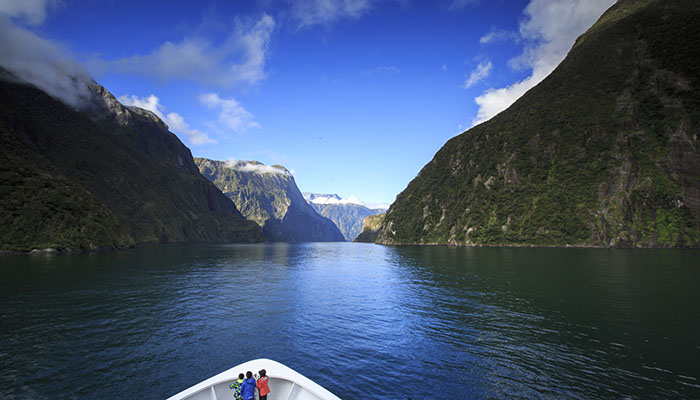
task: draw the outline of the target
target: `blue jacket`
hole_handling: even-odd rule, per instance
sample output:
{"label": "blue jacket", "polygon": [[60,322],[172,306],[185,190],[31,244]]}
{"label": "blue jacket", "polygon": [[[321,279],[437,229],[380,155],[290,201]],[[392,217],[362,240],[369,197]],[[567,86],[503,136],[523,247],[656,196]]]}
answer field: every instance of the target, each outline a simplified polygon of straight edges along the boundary
{"label": "blue jacket", "polygon": [[252,400],[255,398],[256,380],[253,378],[249,378],[244,381],[241,386],[242,390],[242,399],[245,400]]}

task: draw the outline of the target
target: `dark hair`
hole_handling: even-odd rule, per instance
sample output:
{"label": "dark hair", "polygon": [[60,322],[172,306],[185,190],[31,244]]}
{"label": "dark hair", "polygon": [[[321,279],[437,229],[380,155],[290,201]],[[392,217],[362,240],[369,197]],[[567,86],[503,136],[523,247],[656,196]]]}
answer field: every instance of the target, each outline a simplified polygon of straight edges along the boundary
{"label": "dark hair", "polygon": [[251,371],[247,371],[246,376],[248,378],[252,378],[252,374],[253,375]]}
{"label": "dark hair", "polygon": [[263,369],[259,371],[260,376],[262,377],[266,376],[266,372],[265,369]]}
{"label": "dark hair", "polygon": [[244,379],[245,375],[242,373],[241,372],[238,376],[239,379]]}

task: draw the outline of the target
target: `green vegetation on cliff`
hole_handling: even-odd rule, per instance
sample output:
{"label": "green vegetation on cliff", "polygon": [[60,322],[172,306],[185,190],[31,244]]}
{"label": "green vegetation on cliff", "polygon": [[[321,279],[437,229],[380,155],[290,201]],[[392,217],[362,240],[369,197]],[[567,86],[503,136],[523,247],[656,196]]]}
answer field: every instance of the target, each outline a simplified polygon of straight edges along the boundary
{"label": "green vegetation on cliff", "polygon": [[[0,79],[0,227],[0,251],[25,251],[40,248],[76,249],[119,248],[141,243],[200,241],[230,242],[235,241],[260,241],[265,239],[259,227],[243,218],[232,203],[199,173],[187,148],[156,117],[145,111],[122,107],[107,91],[95,84],[95,109],[77,111],[32,86]],[[6,79],[9,73],[1,71]]]}
{"label": "green vegetation on cliff", "polygon": [[676,247],[700,247],[700,57],[700,3],[695,1],[621,0],[603,15],[597,23],[577,40],[570,53],[552,74],[498,116],[448,141],[405,189],[388,211],[377,242],[389,244],[541,245]]}
{"label": "green vegetation on cliff", "polygon": [[382,213],[377,215],[371,215],[365,218],[363,222],[362,231],[354,240],[354,242],[360,242],[373,243],[377,240],[381,226],[385,218],[386,214]]}
{"label": "green vegetation on cliff", "polygon": [[332,221],[320,215],[305,201],[292,176],[283,166],[268,166],[255,161],[235,161],[227,162],[211,160],[203,158],[195,158],[195,162],[202,175],[214,183],[238,208],[245,217],[261,226],[265,235],[272,241],[293,242],[344,241],[344,237]]}

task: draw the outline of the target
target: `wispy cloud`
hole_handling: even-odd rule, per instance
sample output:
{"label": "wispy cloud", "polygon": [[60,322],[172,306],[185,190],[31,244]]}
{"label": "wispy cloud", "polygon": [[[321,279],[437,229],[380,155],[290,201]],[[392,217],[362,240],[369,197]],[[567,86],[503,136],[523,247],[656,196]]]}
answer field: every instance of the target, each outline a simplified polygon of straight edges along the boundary
{"label": "wispy cloud", "polygon": [[345,19],[357,19],[372,9],[373,0],[288,0],[291,6],[290,12],[293,20],[295,20],[299,28],[304,28],[316,25],[327,26],[337,21]]}
{"label": "wispy cloud", "polygon": [[167,124],[171,131],[181,136],[185,136],[192,145],[200,145],[210,143],[217,143],[217,141],[212,139],[206,134],[196,129],[191,128],[181,115],[174,112],[167,113],[167,108],[161,104],[159,98],[152,94],[144,98],[133,95],[124,95],[117,98],[121,103],[127,106],[134,106],[151,111]]}
{"label": "wispy cloud", "polygon": [[234,28],[220,44],[211,39],[198,35],[185,38],[178,42],[166,42],[148,54],[113,60],[92,60],[89,65],[97,71],[112,71],[125,74],[142,75],[153,77],[163,80],[182,79],[220,87],[229,87],[239,84],[254,84],[266,78],[265,65],[268,55],[270,39],[275,26],[275,20],[269,15],[265,14],[256,23],[247,23],[237,20]]}
{"label": "wispy cloud", "polygon": [[[92,94],[88,87],[92,80],[86,70],[70,56],[70,52],[62,46],[42,38],[35,34],[13,23],[6,14],[0,14],[0,66],[13,74],[19,79],[33,84],[45,92],[71,106],[80,108],[88,104],[92,98]],[[25,11],[31,15],[37,15],[41,14],[38,7],[35,11]],[[2,1],[3,12],[7,11],[9,7],[6,1]],[[22,16],[24,12],[20,7],[20,11],[15,11],[13,15]]]}
{"label": "wispy cloud", "polygon": [[338,205],[351,204],[364,206],[373,209],[388,209],[389,204],[383,203],[376,203],[368,204],[361,200],[356,196],[352,195],[347,198],[340,198],[336,197],[337,195],[322,195],[317,194],[305,193],[304,196],[307,201],[310,201],[315,204],[326,205]]}
{"label": "wispy cloud", "polygon": [[36,26],[42,24],[46,18],[48,9],[56,6],[59,2],[58,0],[0,0],[0,14],[3,14],[13,18],[21,19],[28,24]]}
{"label": "wispy cloud", "polygon": [[233,159],[230,159],[225,162],[225,167],[231,169],[238,171],[254,173],[261,174],[276,174],[288,176],[291,175],[289,171],[282,167],[265,165],[260,163]]}
{"label": "wispy cloud", "polygon": [[239,102],[232,98],[228,99],[224,99],[215,93],[202,94],[199,98],[200,102],[210,109],[218,112],[217,124],[216,125],[218,129],[231,131],[237,133],[242,133],[253,128],[261,128],[260,124],[254,120],[254,116],[243,107]]}
{"label": "wispy cloud", "polygon": [[481,37],[479,41],[482,44],[488,44],[510,40],[517,42],[521,39],[518,33],[511,31],[497,29],[493,29]]}
{"label": "wispy cloud", "polygon": [[520,23],[519,34],[521,39],[526,43],[523,53],[512,61],[510,65],[532,70],[530,76],[505,88],[489,89],[475,99],[479,108],[476,118],[472,121],[474,125],[488,120],[508,107],[530,89],[536,85],[549,75],[564,58],[576,39],[580,35],[597,20],[605,10],[614,4],[615,0],[531,0],[524,12],[525,19]]}
{"label": "wispy cloud", "polygon": [[465,82],[462,87],[467,89],[489,76],[492,70],[492,63],[489,61],[478,63],[476,68],[472,71],[470,75]]}

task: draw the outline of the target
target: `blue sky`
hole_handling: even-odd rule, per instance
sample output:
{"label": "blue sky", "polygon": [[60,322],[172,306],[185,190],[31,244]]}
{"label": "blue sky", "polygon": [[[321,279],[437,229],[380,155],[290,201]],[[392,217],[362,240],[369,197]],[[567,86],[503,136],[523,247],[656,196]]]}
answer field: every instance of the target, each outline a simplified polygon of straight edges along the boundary
{"label": "blue sky", "polygon": [[236,159],[283,165],[292,171],[301,190],[357,197],[368,203],[391,203],[448,139],[501,111],[543,78],[561,61],[576,37],[586,30],[614,0],[475,0],[413,1],[409,0],[187,1],[105,1],[0,0],[2,42],[16,36],[15,43],[0,43],[3,67],[16,69],[25,49],[34,46],[55,56],[32,56],[33,64],[52,57],[73,60],[123,102],[151,109],[159,114],[196,156],[221,160]]}

